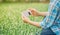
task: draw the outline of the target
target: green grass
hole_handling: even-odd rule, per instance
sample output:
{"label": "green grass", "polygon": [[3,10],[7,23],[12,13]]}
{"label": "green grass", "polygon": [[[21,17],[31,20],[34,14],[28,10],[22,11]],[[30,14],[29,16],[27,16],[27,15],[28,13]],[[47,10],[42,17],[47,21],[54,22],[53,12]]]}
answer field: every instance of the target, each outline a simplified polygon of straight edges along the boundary
{"label": "green grass", "polygon": [[[39,11],[47,11],[48,7],[48,4],[38,3],[1,3],[0,6],[0,35],[35,35],[37,31],[41,31],[41,29],[31,25],[24,23],[21,18],[21,12],[31,7],[37,9]],[[34,17],[30,16],[29,18],[33,21],[39,21],[43,19],[42,17]]]}

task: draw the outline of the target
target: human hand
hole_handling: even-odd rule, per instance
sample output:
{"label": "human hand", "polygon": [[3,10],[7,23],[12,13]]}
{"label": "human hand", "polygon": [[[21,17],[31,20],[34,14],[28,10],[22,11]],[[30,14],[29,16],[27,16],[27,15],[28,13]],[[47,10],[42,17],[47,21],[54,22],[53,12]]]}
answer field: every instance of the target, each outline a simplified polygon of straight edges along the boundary
{"label": "human hand", "polygon": [[36,16],[40,15],[39,14],[39,12],[35,9],[31,8],[27,9],[31,11],[31,15]]}
{"label": "human hand", "polygon": [[24,16],[22,16],[22,20],[26,23],[28,23],[30,20],[28,17]]}

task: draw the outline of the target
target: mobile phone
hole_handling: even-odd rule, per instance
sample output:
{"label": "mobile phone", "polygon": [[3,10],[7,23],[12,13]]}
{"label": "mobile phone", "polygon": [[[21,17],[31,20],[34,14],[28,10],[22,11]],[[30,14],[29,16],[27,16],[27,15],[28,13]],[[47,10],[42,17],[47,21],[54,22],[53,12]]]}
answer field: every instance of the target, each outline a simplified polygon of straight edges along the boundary
{"label": "mobile phone", "polygon": [[30,11],[25,11],[22,13],[22,15],[27,17],[32,14],[31,13]]}

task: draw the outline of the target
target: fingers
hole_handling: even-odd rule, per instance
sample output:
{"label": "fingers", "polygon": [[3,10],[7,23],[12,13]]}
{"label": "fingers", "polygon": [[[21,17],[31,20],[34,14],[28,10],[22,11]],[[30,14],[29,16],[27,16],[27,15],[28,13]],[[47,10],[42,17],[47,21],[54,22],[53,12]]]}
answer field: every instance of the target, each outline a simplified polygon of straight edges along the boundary
{"label": "fingers", "polygon": [[25,17],[22,13],[22,19],[26,17],[26,15]]}
{"label": "fingers", "polygon": [[26,16],[22,16],[22,18],[24,21],[27,17]]}
{"label": "fingers", "polygon": [[37,10],[33,8],[29,8],[28,10],[32,11],[32,12]]}
{"label": "fingers", "polygon": [[27,23],[29,20],[26,16],[22,16],[22,18],[23,22]]}

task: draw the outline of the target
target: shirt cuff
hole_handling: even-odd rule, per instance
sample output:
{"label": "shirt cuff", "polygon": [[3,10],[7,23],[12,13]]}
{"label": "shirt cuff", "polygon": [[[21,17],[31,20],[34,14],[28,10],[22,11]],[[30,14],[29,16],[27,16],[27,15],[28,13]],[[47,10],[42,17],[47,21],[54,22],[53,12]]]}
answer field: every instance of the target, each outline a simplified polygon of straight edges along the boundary
{"label": "shirt cuff", "polygon": [[45,28],[45,23],[44,22],[40,22],[40,26],[43,28]]}

